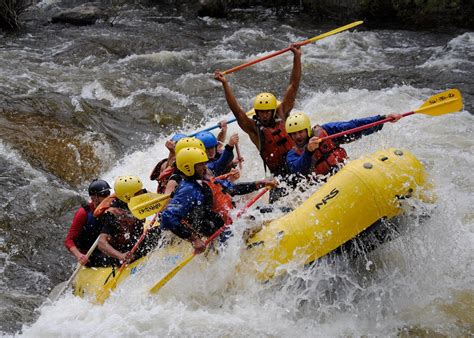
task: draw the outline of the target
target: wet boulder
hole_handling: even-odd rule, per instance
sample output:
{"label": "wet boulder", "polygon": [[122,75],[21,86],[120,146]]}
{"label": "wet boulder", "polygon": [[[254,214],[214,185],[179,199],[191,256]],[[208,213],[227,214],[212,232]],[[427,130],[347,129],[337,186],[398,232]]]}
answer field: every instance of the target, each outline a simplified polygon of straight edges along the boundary
{"label": "wet boulder", "polygon": [[[3,142],[9,146],[34,168],[54,175],[62,181],[66,182],[72,186],[79,186],[83,182],[98,176],[102,172],[110,167],[115,161],[115,153],[107,137],[100,133],[95,132],[86,126],[82,126],[75,115],[62,114],[58,111],[72,111],[73,107],[68,107],[68,103],[58,100],[58,96],[46,97],[32,97],[10,107],[6,103],[5,108],[0,108],[0,133]],[[19,110],[14,108],[24,108]]]}
{"label": "wet boulder", "polygon": [[221,0],[200,0],[199,3],[200,7],[198,11],[198,15],[202,17],[204,16],[217,17],[225,17],[226,13],[226,8],[225,3]]}
{"label": "wet boulder", "polygon": [[93,3],[87,3],[80,6],[65,10],[53,16],[51,20],[52,23],[68,23],[74,25],[93,25],[98,19],[106,20],[108,19],[108,15],[106,11],[97,5]]}

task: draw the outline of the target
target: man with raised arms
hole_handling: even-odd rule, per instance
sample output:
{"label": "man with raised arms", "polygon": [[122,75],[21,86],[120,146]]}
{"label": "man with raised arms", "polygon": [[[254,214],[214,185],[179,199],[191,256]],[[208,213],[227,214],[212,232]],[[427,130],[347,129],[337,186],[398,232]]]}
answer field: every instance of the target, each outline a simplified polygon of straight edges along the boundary
{"label": "man with raised arms", "polygon": [[[242,130],[246,132],[259,151],[265,166],[274,176],[286,176],[288,172],[285,161],[287,152],[295,145],[286,132],[284,126],[287,118],[293,108],[301,77],[301,53],[299,45],[292,45],[291,50],[294,55],[292,72],[290,78],[290,82],[286,90],[282,101],[278,104],[276,97],[270,93],[261,93],[255,98],[253,106],[255,113],[254,117],[250,118],[239,104],[235,97],[227,80],[221,72],[215,71],[215,79],[222,83],[227,102]],[[270,200],[275,201],[283,192],[273,188]]]}

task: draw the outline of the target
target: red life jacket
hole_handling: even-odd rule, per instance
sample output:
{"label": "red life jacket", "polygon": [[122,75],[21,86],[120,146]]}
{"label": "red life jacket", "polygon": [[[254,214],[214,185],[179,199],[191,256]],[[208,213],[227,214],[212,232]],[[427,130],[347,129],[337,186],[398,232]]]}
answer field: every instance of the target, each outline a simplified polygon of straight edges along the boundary
{"label": "red life jacket", "polygon": [[286,131],[284,121],[276,121],[275,127],[264,127],[257,122],[259,132],[260,144],[260,154],[265,164],[273,175],[280,175],[288,173],[286,162],[286,154],[295,146],[293,141]]}
{"label": "red life jacket", "polygon": [[172,174],[176,172],[176,167],[173,165],[167,167],[163,170],[161,169],[162,165],[169,159],[166,159],[168,158],[160,160],[156,166],[155,166],[150,175],[150,180],[156,180],[158,183],[157,189],[157,193],[163,194],[165,192],[168,181]]}
{"label": "red life jacket", "polygon": [[204,181],[209,187],[211,191],[212,195],[212,205],[211,210],[221,216],[224,222],[224,225],[232,224],[232,220],[229,214],[233,206],[231,196],[223,191],[223,187],[218,183],[217,184],[213,178],[209,181]]}
{"label": "red life jacket", "polygon": [[175,173],[177,168],[173,165],[172,166],[168,166],[159,176],[157,180],[158,182],[157,193],[163,194],[165,192],[167,183],[168,183],[170,177]]}
{"label": "red life jacket", "polygon": [[164,162],[168,160],[167,158],[160,160],[155,166],[152,171],[150,175],[150,180],[157,180],[161,172],[161,168]]}
{"label": "red life jacket", "polygon": [[[348,157],[345,150],[330,139],[329,140],[325,140],[320,143],[318,148],[314,151],[313,156],[312,163],[313,171],[318,175],[325,175],[329,173],[333,170],[339,168],[339,164],[343,163]],[[316,126],[313,130],[313,136],[320,138],[328,136],[327,132],[322,128],[320,126]],[[300,149],[295,147],[294,149],[297,154],[300,155],[303,153],[304,149]]]}
{"label": "red life jacket", "polygon": [[112,194],[105,198],[96,208],[93,213],[93,216],[97,218],[101,216],[111,205],[112,203],[117,197],[114,192]]}

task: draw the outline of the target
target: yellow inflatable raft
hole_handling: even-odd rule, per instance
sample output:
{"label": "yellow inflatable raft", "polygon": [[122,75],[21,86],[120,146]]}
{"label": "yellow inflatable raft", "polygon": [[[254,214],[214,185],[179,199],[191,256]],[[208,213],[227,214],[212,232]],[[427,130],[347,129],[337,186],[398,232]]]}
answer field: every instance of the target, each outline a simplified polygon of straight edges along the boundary
{"label": "yellow inflatable raft", "polygon": [[[383,150],[350,162],[296,209],[280,218],[270,222],[248,240],[248,245],[242,256],[242,269],[255,271],[258,279],[267,280],[283,272],[287,263],[307,264],[329,253],[351,239],[383,218],[389,219],[401,214],[400,200],[414,196],[426,186],[426,173],[421,163],[409,151],[391,148],[387,150]],[[111,268],[85,268],[79,272],[75,282],[75,294],[81,296],[85,294],[93,296],[101,291],[102,287],[113,274]],[[151,255],[148,259],[167,259],[177,263],[191,252],[188,242],[180,245],[161,248]],[[140,267],[146,258],[142,258],[132,264],[121,275],[118,282],[139,271]]]}
{"label": "yellow inflatable raft", "polygon": [[401,213],[400,200],[413,196],[419,188],[426,186],[426,173],[421,163],[409,151],[391,148],[387,150],[382,150],[349,163],[300,206],[286,215],[271,222],[249,240],[249,245],[244,258],[247,263],[254,265],[260,279],[267,280],[277,274],[278,268],[293,261],[307,264],[329,253],[383,218],[390,219]]}

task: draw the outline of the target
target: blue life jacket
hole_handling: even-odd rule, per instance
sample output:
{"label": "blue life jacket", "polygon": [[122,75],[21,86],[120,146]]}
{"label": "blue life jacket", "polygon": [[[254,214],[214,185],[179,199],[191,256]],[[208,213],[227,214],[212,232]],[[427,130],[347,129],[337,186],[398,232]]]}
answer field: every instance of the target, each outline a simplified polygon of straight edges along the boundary
{"label": "blue life jacket", "polygon": [[80,235],[76,240],[76,246],[80,249],[87,251],[93,244],[97,238],[100,234],[101,230],[101,226],[97,220],[93,215],[93,210],[91,210],[88,204],[83,204],[82,207],[87,213],[87,219],[86,224],[83,225],[83,230]]}

